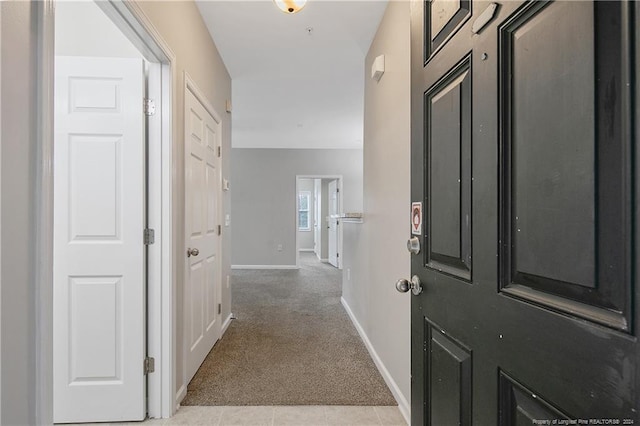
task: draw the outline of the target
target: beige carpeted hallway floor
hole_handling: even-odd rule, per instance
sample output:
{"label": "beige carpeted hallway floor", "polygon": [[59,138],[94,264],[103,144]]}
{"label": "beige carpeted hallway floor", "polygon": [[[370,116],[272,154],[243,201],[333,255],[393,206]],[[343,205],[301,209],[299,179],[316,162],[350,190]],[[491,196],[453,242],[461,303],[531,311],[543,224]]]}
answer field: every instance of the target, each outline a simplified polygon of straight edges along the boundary
{"label": "beige carpeted hallway floor", "polygon": [[237,318],[232,323],[224,336],[214,347],[189,385],[183,405],[397,405],[340,302],[341,290],[341,272],[331,266],[320,263],[313,254],[301,253],[301,270],[234,270],[232,285],[232,309]]}

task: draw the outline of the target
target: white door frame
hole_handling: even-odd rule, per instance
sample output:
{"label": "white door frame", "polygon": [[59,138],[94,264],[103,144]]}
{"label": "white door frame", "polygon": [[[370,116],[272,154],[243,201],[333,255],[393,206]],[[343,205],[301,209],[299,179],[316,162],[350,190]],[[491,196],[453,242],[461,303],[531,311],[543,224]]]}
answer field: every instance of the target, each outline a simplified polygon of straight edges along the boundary
{"label": "white door frame", "polygon": [[[2,82],[1,75],[2,75],[1,68],[1,62],[0,64],[0,99],[2,99],[2,87],[1,80]],[[2,21],[2,9],[0,6],[0,24]],[[2,120],[1,105],[1,101],[0,104],[0,124]],[[0,390],[0,401],[2,401],[1,388]],[[1,139],[1,131],[0,134],[0,147],[2,146]],[[2,418],[1,413],[1,402],[0,405],[0,419]],[[0,46],[2,46],[1,35],[0,33]],[[2,288],[0,281],[0,295],[2,294],[1,288]],[[0,275],[1,277],[1,262],[0,260]],[[1,347],[0,343],[0,354],[2,353]],[[2,365],[1,359],[1,355],[0,358],[0,365]],[[1,163],[1,152],[0,154],[0,165]],[[0,305],[1,307],[1,298],[0,296]],[[0,212],[1,210],[1,202],[0,204]],[[0,334],[0,342],[2,340]],[[0,237],[1,235],[1,228],[0,230]],[[0,324],[0,331],[1,329],[1,322]],[[1,260],[1,252],[0,254],[0,258]],[[1,188],[1,181],[0,186]],[[1,319],[1,313],[0,316]]]}
{"label": "white door frame", "polygon": [[[344,193],[343,188],[343,175],[296,175],[295,188],[296,211],[295,220],[295,230],[296,264],[296,268],[300,268],[299,244],[298,231],[299,220],[297,212],[297,202],[299,190],[299,179],[326,179],[337,180],[337,186],[339,190],[339,204],[341,209],[343,209],[343,197]],[[338,229],[338,236],[337,247],[340,254],[343,252],[342,247],[342,225]],[[338,260],[339,269],[342,269],[342,262],[340,258]]]}
{"label": "white door frame", "polygon": [[[175,230],[172,199],[175,189],[176,154],[173,142],[176,138],[172,118],[176,116],[176,98],[177,76],[174,54],[136,2],[128,0],[110,0],[97,3],[138,49],[149,63],[149,97],[156,100],[156,120],[149,120],[148,139],[157,142],[149,144],[148,191],[148,226],[155,230],[156,241],[148,250],[147,332],[147,355],[155,358],[155,372],[147,377],[148,411],[150,417],[169,417],[176,411],[175,396],[174,364],[176,357],[175,300],[176,284],[172,241]],[[35,196],[37,209],[36,224],[36,238],[37,256],[35,260],[36,294],[36,387],[36,424],[51,424],[53,420],[53,293],[53,170],[54,64],[55,50],[54,41],[54,0],[34,2],[37,13],[37,66],[38,143],[36,157],[37,175]]]}

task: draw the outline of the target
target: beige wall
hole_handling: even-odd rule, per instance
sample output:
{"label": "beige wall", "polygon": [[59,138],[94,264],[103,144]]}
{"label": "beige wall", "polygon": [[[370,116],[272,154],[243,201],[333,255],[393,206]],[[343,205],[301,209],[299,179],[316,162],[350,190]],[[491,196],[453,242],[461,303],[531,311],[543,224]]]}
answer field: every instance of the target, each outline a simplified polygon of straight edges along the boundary
{"label": "beige wall", "polygon": [[[177,282],[177,341],[178,347],[176,377],[176,391],[187,385],[184,381],[183,357],[181,349],[183,341],[183,289],[185,258],[183,254],[184,242],[184,166],[184,122],[183,118],[184,98],[184,88],[183,71],[187,72],[214,108],[222,120],[222,174],[225,179],[229,179],[229,173],[231,148],[231,117],[225,110],[225,101],[231,98],[231,78],[203,21],[197,7],[193,1],[138,1],[139,6],[148,17],[176,56],[178,79],[176,106],[174,121],[178,138],[175,142],[177,150],[175,176],[178,190],[174,194],[174,255],[177,263],[173,264]],[[223,229],[222,272],[222,316],[223,320],[229,316],[231,307],[231,295],[226,283],[230,270],[230,226]],[[223,199],[224,214],[230,214],[230,193],[225,191]]]}
{"label": "beige wall", "polygon": [[[406,249],[406,241],[410,232],[410,46],[409,20],[409,1],[390,2],[366,58],[365,69],[364,160],[364,224],[344,223],[343,296],[390,376],[401,409],[408,414],[410,397],[410,295],[396,292],[394,285],[397,279],[410,277],[410,256]],[[372,80],[369,74],[373,60],[380,54],[385,54],[386,71],[379,83]]]}
{"label": "beige wall", "polygon": [[0,26],[1,54],[0,58],[2,95],[1,102],[2,115],[0,124],[1,152],[0,226],[1,232],[1,307],[1,369],[1,412],[0,425],[17,425],[36,424],[35,412],[36,396],[35,380],[36,368],[36,332],[34,259],[35,255],[35,197],[36,115],[35,57],[36,41],[34,28],[35,8],[32,2],[0,2],[1,18]]}

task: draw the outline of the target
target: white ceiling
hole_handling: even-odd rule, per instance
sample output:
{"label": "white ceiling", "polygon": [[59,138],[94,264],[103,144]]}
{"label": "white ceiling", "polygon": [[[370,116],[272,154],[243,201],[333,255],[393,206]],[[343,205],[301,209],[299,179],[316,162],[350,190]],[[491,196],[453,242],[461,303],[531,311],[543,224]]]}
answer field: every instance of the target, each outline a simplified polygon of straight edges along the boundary
{"label": "white ceiling", "polygon": [[280,11],[271,0],[253,1],[230,1],[198,1],[198,6],[232,78],[233,127],[232,144],[234,148],[362,148],[363,127],[364,59],[387,4],[386,0],[333,1],[323,0],[310,0],[302,11],[291,16]]}

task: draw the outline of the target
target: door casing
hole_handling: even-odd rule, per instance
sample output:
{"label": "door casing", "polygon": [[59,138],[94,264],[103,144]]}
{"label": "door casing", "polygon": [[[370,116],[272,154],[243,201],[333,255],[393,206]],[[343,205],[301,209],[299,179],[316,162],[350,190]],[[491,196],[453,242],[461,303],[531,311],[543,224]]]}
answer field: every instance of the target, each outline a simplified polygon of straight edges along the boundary
{"label": "door casing", "polygon": [[[327,240],[328,244],[328,263],[336,268],[341,269],[340,248],[340,232],[342,228],[340,225],[340,213],[342,206],[340,198],[340,191],[337,180],[328,183],[328,236]],[[334,188],[334,183],[335,181],[335,191]]]}
{"label": "door casing", "polygon": [[[299,189],[299,179],[329,179],[338,181],[339,197],[339,206],[343,205],[343,175],[296,175],[294,200],[297,200]],[[300,251],[298,233],[299,218],[296,210],[295,229],[296,265],[296,269],[300,269],[300,257],[299,253]],[[338,230],[338,239],[337,243],[338,253],[342,253],[342,229],[341,226]],[[297,201],[296,203],[296,208],[297,210]]]}

